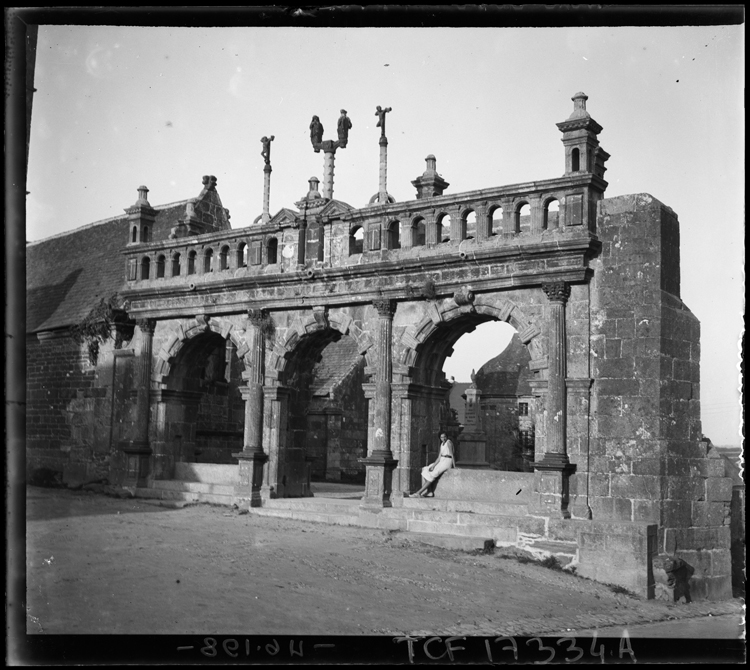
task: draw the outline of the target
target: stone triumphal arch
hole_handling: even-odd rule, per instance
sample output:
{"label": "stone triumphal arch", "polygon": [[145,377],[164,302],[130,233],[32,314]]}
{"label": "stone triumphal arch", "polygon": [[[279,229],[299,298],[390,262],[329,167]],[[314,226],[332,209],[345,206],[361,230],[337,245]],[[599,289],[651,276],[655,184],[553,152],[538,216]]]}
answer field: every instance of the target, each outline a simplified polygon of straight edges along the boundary
{"label": "stone triumphal arch", "polygon": [[[386,528],[416,528],[432,510],[405,496],[419,485],[426,447],[434,455],[442,429],[461,439],[446,404],[450,386],[441,369],[459,337],[488,321],[509,322],[527,353],[531,417],[536,429],[531,473],[459,468],[446,474],[437,491],[451,502],[456,529],[484,528],[496,542],[551,551],[567,546],[580,573],[652,596],[658,584],[657,556],[679,557],[693,572],[693,594],[721,598],[730,586],[727,511],[733,484],[701,438],[699,382],[699,323],[680,299],[679,226],[674,212],[646,193],[605,199],[607,154],[599,144],[600,125],[588,114],[585,94],[577,93],[570,116],[557,125],[563,136],[559,177],[451,194],[432,154],[414,183],[416,198],[398,203],[386,190],[387,141],[382,108],[379,191],[359,209],[333,197],[334,155],[346,147],[350,124],[342,120],[338,141],[325,140],[311,128],[312,150],[323,153],[323,183],[313,176],[302,199],[272,215],[269,208],[271,138],[264,138],[264,211],[251,226],[232,229],[213,176],[205,176],[200,194],[179,207],[151,207],[144,185],[122,224],[123,308],[136,325],[128,350],[112,352],[116,388],[120,367],[132,373],[132,391],[122,396],[131,411],[116,431],[108,464],[110,480],[137,491],[176,478],[186,463],[213,464],[227,474],[233,501],[252,510],[311,495],[310,472],[336,479],[360,475],[366,487],[356,522]],[[70,455],[85,461],[85,448]]]}

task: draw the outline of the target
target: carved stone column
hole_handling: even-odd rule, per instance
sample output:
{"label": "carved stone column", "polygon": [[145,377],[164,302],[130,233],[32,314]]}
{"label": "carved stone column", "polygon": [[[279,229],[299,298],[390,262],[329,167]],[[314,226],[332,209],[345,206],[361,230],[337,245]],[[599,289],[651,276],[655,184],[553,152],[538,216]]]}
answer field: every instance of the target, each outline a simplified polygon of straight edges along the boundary
{"label": "carved stone column", "polygon": [[565,281],[544,283],[542,287],[549,300],[548,335],[548,380],[546,396],[546,419],[545,423],[546,441],[545,452],[541,460],[533,463],[536,474],[535,482],[537,511],[545,511],[549,513],[560,513],[563,518],[570,518],[569,503],[570,476],[576,471],[576,465],[569,462],[566,440],[567,407],[566,370],[567,345],[566,340],[565,306],[570,293],[570,286]]}
{"label": "carved stone column", "polygon": [[548,337],[548,381],[546,403],[546,448],[542,461],[534,464],[537,469],[563,470],[569,466],[566,443],[566,424],[567,420],[566,359],[567,355],[565,309],[570,292],[570,285],[564,282],[543,283],[542,288],[549,300]]}
{"label": "carved stone column", "polygon": [[252,507],[261,505],[261,488],[263,481],[263,466],[268,458],[262,447],[263,431],[263,391],[265,350],[262,324],[267,315],[264,310],[254,309],[248,311],[246,338],[249,350],[246,356],[247,370],[241,374],[247,385],[240,390],[245,402],[244,442],[242,451],[231,455],[239,460],[239,483],[235,488],[235,496],[239,501]]}
{"label": "carved stone column", "polygon": [[269,222],[271,218],[270,211],[270,181],[272,169],[270,164],[266,164],[264,167],[264,184],[263,207],[263,212],[261,216],[261,222],[265,224]]}
{"label": "carved stone column", "polygon": [[380,298],[373,303],[378,313],[377,362],[374,398],[370,401],[374,404],[371,414],[373,422],[372,443],[368,445],[368,457],[360,460],[366,465],[366,489],[362,504],[363,508],[380,509],[391,506],[390,496],[393,470],[397,464],[390,449],[391,427],[391,386],[392,364],[392,322],[395,309],[395,301]]}
{"label": "carved stone column", "polygon": [[381,136],[379,143],[380,150],[379,163],[379,181],[378,202],[384,204],[388,204],[387,181],[387,148],[388,142],[386,136]]}
{"label": "carved stone column", "polygon": [[264,386],[264,446],[269,458],[265,471],[261,492],[262,500],[287,497],[290,491],[296,493],[295,486],[288,486],[287,473],[287,433],[288,409],[290,390],[287,386]]}
{"label": "carved stone column", "polygon": [[335,164],[335,152],[337,147],[333,147],[324,151],[324,166],[323,189],[323,197],[327,199],[332,199],[333,195],[334,172]]}
{"label": "carved stone column", "polygon": [[149,442],[150,399],[151,381],[151,361],[153,342],[153,338],[156,322],[152,319],[143,319],[136,322],[141,334],[141,340],[135,381],[137,394],[136,403],[136,418],[134,439],[120,443],[121,449],[126,455],[126,470],[123,486],[142,487],[146,486],[149,470],[149,462],[152,452]]}

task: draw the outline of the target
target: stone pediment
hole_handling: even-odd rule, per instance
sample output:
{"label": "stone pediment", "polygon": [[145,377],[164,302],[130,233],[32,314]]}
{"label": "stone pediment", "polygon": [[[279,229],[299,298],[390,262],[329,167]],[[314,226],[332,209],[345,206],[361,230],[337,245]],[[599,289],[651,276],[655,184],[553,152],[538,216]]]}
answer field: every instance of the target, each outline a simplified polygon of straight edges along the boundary
{"label": "stone pediment", "polygon": [[336,218],[340,217],[342,215],[354,210],[352,206],[340,200],[332,199],[327,202],[316,214],[321,217]]}
{"label": "stone pediment", "polygon": [[269,223],[281,227],[288,225],[296,225],[300,214],[294,210],[287,208],[282,208],[270,219]]}

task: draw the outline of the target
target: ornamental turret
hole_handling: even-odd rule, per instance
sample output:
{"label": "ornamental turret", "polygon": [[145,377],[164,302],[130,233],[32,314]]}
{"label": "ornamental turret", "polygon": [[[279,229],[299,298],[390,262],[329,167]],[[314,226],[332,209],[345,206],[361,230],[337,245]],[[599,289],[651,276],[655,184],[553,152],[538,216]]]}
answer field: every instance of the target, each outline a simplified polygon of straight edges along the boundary
{"label": "ornamental turret", "polygon": [[586,109],[586,101],[588,97],[582,92],[578,92],[572,98],[574,105],[573,111],[567,120],[556,125],[563,134],[562,142],[565,148],[565,176],[580,173],[592,173],[602,178],[606,169],[603,165],[609,157],[608,153],[601,148],[597,136],[603,129],[590,115]]}

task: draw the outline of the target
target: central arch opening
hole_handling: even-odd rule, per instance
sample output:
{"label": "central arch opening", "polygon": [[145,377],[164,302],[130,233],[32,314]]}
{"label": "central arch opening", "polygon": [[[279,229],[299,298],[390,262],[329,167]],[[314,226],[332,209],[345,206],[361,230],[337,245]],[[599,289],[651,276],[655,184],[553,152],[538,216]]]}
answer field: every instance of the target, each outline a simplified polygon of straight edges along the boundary
{"label": "central arch opening", "polygon": [[414,381],[432,389],[432,399],[425,399],[424,413],[438,418],[419,439],[423,451],[426,442],[426,463],[436,456],[439,430],[446,430],[456,443],[458,467],[530,472],[535,458],[536,425],[535,404],[530,384],[533,373],[528,366],[532,357],[513,326],[486,315],[471,313],[440,325],[419,350]]}
{"label": "central arch opening", "polygon": [[365,358],[359,353],[357,343],[353,338],[329,328],[302,337],[279,378],[280,382],[290,389],[286,443],[287,463],[309,463],[311,481],[323,482],[365,483],[365,466],[358,461],[367,456],[367,415],[368,407],[363,388],[365,380]]}

